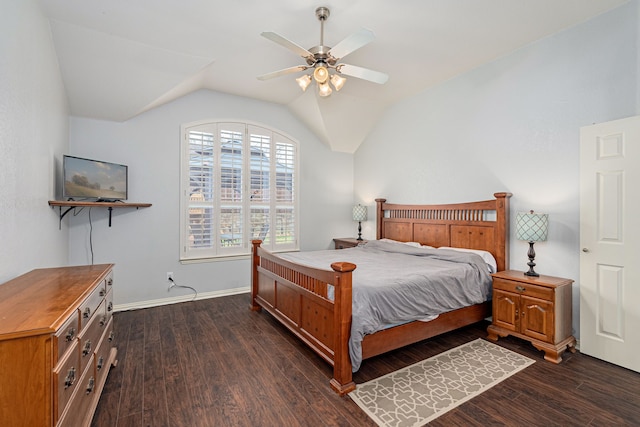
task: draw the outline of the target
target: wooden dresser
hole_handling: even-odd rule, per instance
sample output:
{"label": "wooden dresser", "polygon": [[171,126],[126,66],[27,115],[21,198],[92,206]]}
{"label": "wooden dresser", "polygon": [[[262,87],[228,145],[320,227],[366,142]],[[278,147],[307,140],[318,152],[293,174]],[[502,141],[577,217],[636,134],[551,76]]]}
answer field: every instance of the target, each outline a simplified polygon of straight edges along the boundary
{"label": "wooden dresser", "polygon": [[116,364],[117,349],[114,344],[112,312],[113,306],[112,286],[113,282],[112,264],[101,265],[37,269],[0,285],[0,423],[3,427],[22,426],[86,426],[90,424],[110,367]]}

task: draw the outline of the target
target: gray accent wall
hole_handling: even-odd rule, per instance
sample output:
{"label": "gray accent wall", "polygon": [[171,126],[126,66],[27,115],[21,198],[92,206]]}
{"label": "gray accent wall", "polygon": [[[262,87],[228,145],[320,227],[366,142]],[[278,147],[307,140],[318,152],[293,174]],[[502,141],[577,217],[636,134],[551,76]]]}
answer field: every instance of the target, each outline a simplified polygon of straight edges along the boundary
{"label": "gray accent wall", "polygon": [[[535,244],[537,273],[576,279],[573,289],[573,327],[577,334],[579,326],[579,133],[582,126],[618,119],[638,114],[638,3],[634,1],[575,27],[546,38],[405,100],[391,108],[354,155],[354,189],[357,199],[372,205],[374,197],[385,196],[390,202],[441,203],[491,199],[494,192],[512,192],[510,266],[514,269],[526,270],[528,244],[515,239],[514,219],[517,212],[532,210],[548,213],[550,223],[548,241]],[[374,221],[368,221],[365,228],[365,237],[375,237]]]}

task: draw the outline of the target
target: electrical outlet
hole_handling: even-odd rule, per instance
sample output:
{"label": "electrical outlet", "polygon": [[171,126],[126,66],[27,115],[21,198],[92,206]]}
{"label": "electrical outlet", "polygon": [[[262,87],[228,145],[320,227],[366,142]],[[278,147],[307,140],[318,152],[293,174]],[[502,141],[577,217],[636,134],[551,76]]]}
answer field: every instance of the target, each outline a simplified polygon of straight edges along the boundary
{"label": "electrical outlet", "polygon": [[172,283],[173,279],[173,272],[167,272],[166,275],[166,279],[168,283]]}

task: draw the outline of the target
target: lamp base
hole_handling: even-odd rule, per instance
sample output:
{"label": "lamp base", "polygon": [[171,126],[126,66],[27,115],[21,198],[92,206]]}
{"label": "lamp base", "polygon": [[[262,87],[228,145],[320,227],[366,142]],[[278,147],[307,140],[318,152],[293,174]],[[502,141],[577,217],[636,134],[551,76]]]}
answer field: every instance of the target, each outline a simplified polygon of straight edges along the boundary
{"label": "lamp base", "polygon": [[358,227],[358,236],[356,240],[359,241],[363,241],[362,237],[361,236],[361,232],[362,228],[361,225],[361,221],[359,221],[358,224],[359,224]]}
{"label": "lamp base", "polygon": [[528,271],[524,273],[524,275],[534,277],[539,277],[540,275],[536,272],[534,270],[535,265],[536,265],[534,261],[535,258],[534,243],[533,241],[529,241],[529,249],[527,254],[530,261],[526,264],[530,267]]}

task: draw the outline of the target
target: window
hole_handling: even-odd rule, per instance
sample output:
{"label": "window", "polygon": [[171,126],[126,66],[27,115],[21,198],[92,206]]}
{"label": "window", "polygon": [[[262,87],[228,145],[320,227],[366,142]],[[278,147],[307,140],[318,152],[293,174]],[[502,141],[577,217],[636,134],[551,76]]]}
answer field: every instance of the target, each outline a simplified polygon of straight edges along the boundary
{"label": "window", "polygon": [[296,142],[273,129],[245,123],[199,122],[182,126],[181,179],[181,260],[187,260],[251,254],[252,239],[263,239],[263,246],[271,251],[280,251],[298,249],[298,148]]}

